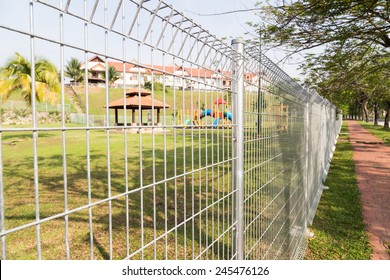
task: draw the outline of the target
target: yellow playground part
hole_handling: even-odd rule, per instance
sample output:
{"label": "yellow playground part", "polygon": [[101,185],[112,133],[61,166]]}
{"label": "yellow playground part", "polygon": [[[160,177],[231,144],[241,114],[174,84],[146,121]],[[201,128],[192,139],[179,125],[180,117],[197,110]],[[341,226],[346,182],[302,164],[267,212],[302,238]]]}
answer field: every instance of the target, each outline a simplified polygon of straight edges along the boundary
{"label": "yellow playground part", "polygon": [[[232,121],[232,114],[228,107],[228,102],[222,98],[218,98],[214,103],[213,109],[207,108],[195,108],[192,115],[187,109],[184,115],[184,110],[178,111],[178,121],[182,123],[187,126],[191,126],[193,125],[201,128],[204,124],[202,120],[206,117],[209,116],[213,118],[213,122],[212,123],[214,127],[216,127],[221,124],[230,124]],[[184,123],[183,123],[183,119],[185,119]],[[209,122],[209,120],[206,121]]]}

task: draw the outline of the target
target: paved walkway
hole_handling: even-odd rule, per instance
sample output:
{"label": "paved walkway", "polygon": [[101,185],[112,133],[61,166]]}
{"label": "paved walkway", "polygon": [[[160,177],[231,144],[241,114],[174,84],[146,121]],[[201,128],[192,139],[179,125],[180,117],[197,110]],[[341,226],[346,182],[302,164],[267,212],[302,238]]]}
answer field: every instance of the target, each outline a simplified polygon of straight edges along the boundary
{"label": "paved walkway", "polygon": [[363,214],[373,251],[372,259],[379,260],[384,259],[389,260],[390,256],[386,251],[385,244],[390,244],[390,147],[383,144],[376,144],[382,141],[374,136],[355,121],[348,121],[350,140],[354,150],[353,158],[355,162],[359,191],[360,189],[363,208]]}

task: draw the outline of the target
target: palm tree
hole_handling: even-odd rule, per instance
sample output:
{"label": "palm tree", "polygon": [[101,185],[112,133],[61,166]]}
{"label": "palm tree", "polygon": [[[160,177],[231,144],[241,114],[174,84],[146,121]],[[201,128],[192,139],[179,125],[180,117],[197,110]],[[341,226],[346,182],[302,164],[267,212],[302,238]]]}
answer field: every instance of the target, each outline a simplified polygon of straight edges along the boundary
{"label": "palm tree", "polygon": [[[0,68],[0,79],[2,79],[0,86],[0,97],[2,101],[6,101],[12,93],[18,92],[20,91],[25,100],[31,105],[32,99],[32,90],[31,67],[30,61],[18,53],[16,52],[14,56],[10,58],[4,67]],[[47,102],[54,103],[57,101],[57,97],[60,92],[60,81],[58,71],[54,64],[43,58],[35,60],[35,94],[37,102]]]}
{"label": "palm tree", "polygon": [[76,58],[72,57],[67,63],[68,63],[66,67],[65,73],[68,77],[72,78],[74,82],[82,82],[84,79],[84,72],[81,68],[81,62]]}
{"label": "palm tree", "polygon": [[[115,67],[111,66],[109,66],[108,71],[108,81],[110,85],[113,85],[115,81],[119,79],[120,77],[120,73],[117,71]],[[104,75],[105,77],[105,72]]]}

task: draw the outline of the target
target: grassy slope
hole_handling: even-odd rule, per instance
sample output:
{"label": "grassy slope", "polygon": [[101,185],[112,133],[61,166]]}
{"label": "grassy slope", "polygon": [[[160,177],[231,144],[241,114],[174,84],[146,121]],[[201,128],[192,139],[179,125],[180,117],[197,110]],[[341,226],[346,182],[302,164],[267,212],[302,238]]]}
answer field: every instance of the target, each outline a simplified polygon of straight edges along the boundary
{"label": "grassy slope", "polygon": [[[22,95],[20,91],[18,91],[14,93],[9,96],[8,101],[16,101],[25,102],[25,100]],[[71,112],[76,112],[76,110],[74,106],[72,101],[70,100],[66,94],[65,95],[65,105],[70,105],[70,108]],[[61,103],[61,96],[58,96],[58,103]],[[29,108],[29,106],[26,101],[25,107],[28,108]]]}
{"label": "grassy slope", "polygon": [[[181,114],[185,114],[182,121],[184,122],[184,118],[192,118],[194,114],[194,110],[203,106],[209,109],[215,109],[213,104],[216,99],[221,98],[229,100],[226,92],[223,93],[198,91],[192,91],[194,92],[180,90],[168,89],[165,98],[165,103],[171,107],[166,110],[166,116],[170,118],[174,110],[179,110]],[[88,91],[89,115],[106,115],[106,89],[99,87],[89,87]],[[119,88],[109,88],[109,98],[108,103],[118,99],[123,98],[123,89]],[[86,98],[85,87],[81,86],[74,87],[84,105],[86,105]],[[9,101],[24,101],[24,100],[20,93],[15,93],[9,97]],[[154,98],[160,101],[164,101],[164,96],[162,91],[156,90],[154,93]],[[72,112],[76,112],[75,106],[74,106],[72,101],[65,94],[65,104],[70,104]],[[110,115],[114,117],[114,110],[110,110]],[[126,113],[130,116],[130,110]],[[121,112],[118,114],[122,115],[124,113]],[[138,112],[137,110],[136,116],[138,116]],[[147,116],[145,112],[143,116]],[[229,108],[232,107],[228,105]]]}
{"label": "grassy slope", "polygon": [[[341,134],[336,149],[325,185],[329,186],[329,190],[324,191],[311,229],[315,235],[309,242],[309,247],[306,255],[306,259],[320,259],[324,260],[337,259],[351,260],[360,259],[370,259],[371,251],[366,233],[365,233],[360,201],[360,195],[358,191],[354,163],[352,158],[353,152],[348,135]],[[341,133],[345,133],[349,130],[344,122]]]}
{"label": "grassy slope", "polygon": [[362,122],[359,122],[364,128],[368,130],[374,135],[380,139],[382,139],[384,143],[385,144],[389,146],[390,146],[390,129],[386,129],[382,127],[384,126],[374,126],[373,124],[364,122],[360,121]]}
{"label": "grassy slope", "polygon": [[[228,99],[227,95],[226,93],[206,92],[194,92],[169,89],[165,97],[165,101],[170,107],[167,111],[168,117],[174,109],[188,111],[192,111],[196,108],[201,107],[197,104],[204,104],[206,108],[213,109],[213,102],[218,98]],[[90,87],[88,95],[89,99],[89,106],[90,114],[95,115],[104,115],[106,112],[104,107],[106,103],[106,93],[105,88],[94,87]],[[123,89],[117,88],[109,88],[109,102],[122,98],[123,98]],[[78,93],[82,101],[85,102],[86,98],[85,89],[84,87],[75,87],[76,92]],[[164,101],[164,97],[162,91],[158,91],[156,90],[154,94],[154,98],[160,101]]]}

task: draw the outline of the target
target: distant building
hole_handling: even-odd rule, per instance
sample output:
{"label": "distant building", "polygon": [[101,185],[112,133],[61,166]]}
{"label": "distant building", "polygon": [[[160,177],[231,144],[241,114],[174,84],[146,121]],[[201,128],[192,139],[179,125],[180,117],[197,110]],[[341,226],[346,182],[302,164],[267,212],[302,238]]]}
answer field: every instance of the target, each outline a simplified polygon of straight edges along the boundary
{"label": "distant building", "polygon": [[127,88],[137,87],[139,84],[142,88],[144,86],[145,82],[149,81],[150,72],[146,68],[139,66],[135,63],[126,63],[110,61],[109,60],[108,64],[116,69],[120,75],[122,77],[114,82],[115,86],[121,87],[125,84]]}
{"label": "distant building", "polygon": [[[107,61],[108,65],[114,67],[120,75],[120,78],[114,82],[114,86],[121,87],[124,85],[128,88],[133,88],[139,86],[144,87],[146,82],[156,82],[164,84],[168,87],[179,89],[190,89],[211,91],[220,88],[231,89],[232,75],[231,71],[210,70],[198,67],[184,67],[177,65],[161,65],[139,64],[135,61],[130,63],[126,63],[115,61]],[[88,80],[90,84],[105,85],[105,69],[106,65],[104,60],[97,55],[88,60],[87,64],[89,75]],[[255,73],[245,73],[244,79],[248,90],[256,87],[259,80],[259,75]],[[86,63],[82,63],[80,68],[84,69]]]}
{"label": "distant building", "polygon": [[[95,56],[88,60],[87,66],[89,74],[88,75],[88,82],[89,84],[93,84],[100,85],[98,84],[104,85],[105,83],[104,75],[105,71],[105,63],[103,59],[102,60],[99,56]],[[83,70],[85,69],[85,64],[83,61],[80,68]]]}

